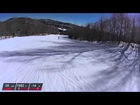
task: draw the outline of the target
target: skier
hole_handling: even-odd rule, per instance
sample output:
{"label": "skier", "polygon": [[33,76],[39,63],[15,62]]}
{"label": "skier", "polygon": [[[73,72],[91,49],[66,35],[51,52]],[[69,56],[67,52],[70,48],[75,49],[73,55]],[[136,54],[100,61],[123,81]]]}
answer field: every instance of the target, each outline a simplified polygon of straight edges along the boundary
{"label": "skier", "polygon": [[60,36],[58,36],[58,41],[60,38]]}

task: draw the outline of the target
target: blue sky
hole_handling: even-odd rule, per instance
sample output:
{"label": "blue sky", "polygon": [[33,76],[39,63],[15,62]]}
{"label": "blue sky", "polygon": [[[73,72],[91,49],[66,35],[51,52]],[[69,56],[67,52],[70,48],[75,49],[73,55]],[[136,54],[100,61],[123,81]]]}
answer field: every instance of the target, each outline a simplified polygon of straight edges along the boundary
{"label": "blue sky", "polygon": [[[100,17],[100,13],[0,13],[0,21],[3,21],[8,19],[12,17],[28,17],[32,18],[45,19],[52,19],[61,21],[66,22],[75,23],[73,24],[83,25],[89,22],[93,22],[97,21]],[[106,12],[106,16],[108,17],[111,15],[107,13]]]}

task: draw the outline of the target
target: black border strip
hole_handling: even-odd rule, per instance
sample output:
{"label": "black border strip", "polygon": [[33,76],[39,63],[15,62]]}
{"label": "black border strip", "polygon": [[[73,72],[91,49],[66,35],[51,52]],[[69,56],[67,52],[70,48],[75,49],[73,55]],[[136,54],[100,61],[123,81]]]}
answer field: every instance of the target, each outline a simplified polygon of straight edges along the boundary
{"label": "black border strip", "polygon": [[46,1],[31,1],[27,0],[29,1],[1,1],[0,13],[138,13],[140,12],[139,3],[140,2],[132,1],[113,1],[115,0],[109,1],[91,1],[93,0],[87,1],[88,0],[84,1],[62,1],[58,0],[56,1],[52,0]]}

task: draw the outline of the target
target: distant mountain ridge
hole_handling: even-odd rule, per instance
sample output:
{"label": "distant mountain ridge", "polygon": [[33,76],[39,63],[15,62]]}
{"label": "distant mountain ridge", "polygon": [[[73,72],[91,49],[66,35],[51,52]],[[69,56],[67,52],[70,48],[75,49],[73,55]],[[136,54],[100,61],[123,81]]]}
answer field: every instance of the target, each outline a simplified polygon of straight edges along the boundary
{"label": "distant mountain ridge", "polygon": [[56,27],[69,29],[73,27],[74,26],[79,26],[71,23],[58,21],[59,20],[47,19],[36,19],[25,17],[19,17],[17,18],[12,18],[5,20],[7,21],[11,21],[17,19],[18,20],[20,20],[23,21],[21,20],[26,21],[34,21],[32,20],[37,21],[46,25],[51,26],[55,26]]}
{"label": "distant mountain ridge", "polygon": [[79,26],[71,23],[63,22],[55,20],[49,19],[39,19],[39,21],[47,25],[52,25],[57,27],[69,29],[73,27],[74,26]]}
{"label": "distant mountain ridge", "polygon": [[0,36],[7,35],[13,35],[13,36],[17,34],[19,34],[25,36],[29,35],[46,34],[44,33],[51,34],[55,34],[60,32],[60,29],[66,29],[64,30],[71,29],[73,27],[81,27],[79,26],[71,23],[63,22],[59,21],[50,19],[35,19],[27,17],[12,17],[14,18],[10,18],[4,21],[0,22]]}

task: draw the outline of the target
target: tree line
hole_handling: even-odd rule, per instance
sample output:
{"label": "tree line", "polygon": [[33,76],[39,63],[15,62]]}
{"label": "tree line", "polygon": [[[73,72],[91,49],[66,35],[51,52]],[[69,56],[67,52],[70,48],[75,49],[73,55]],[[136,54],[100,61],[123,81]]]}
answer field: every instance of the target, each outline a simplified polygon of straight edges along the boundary
{"label": "tree line", "polygon": [[67,32],[63,33],[69,35],[69,38],[75,39],[82,40],[92,41],[105,42],[109,41],[113,43],[116,42],[116,43],[120,43],[121,41],[129,43],[135,43],[140,44],[140,14],[136,13],[135,14],[123,13],[112,13],[110,18],[106,18],[105,15],[106,14],[101,14],[100,20],[94,23],[89,23],[82,27],[75,27],[71,29],[66,31]]}

